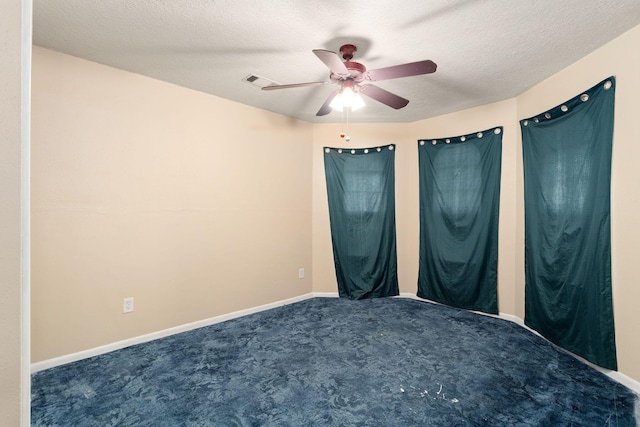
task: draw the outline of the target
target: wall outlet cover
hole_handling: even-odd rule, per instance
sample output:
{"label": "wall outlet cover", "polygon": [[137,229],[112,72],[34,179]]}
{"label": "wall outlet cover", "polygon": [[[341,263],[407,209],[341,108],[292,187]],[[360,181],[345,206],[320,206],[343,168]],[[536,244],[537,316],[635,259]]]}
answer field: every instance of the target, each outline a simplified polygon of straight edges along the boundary
{"label": "wall outlet cover", "polygon": [[122,302],[122,312],[125,313],[129,313],[134,311],[134,300],[133,296],[128,298],[124,298]]}

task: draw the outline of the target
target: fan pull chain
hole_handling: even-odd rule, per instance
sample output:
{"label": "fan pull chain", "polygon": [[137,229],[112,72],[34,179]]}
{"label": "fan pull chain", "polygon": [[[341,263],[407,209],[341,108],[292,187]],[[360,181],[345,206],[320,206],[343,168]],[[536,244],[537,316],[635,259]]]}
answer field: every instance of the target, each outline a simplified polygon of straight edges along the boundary
{"label": "fan pull chain", "polygon": [[346,127],[348,130],[349,120],[349,114],[350,108],[344,108],[342,111],[342,122],[341,120],[342,126],[340,136],[340,138],[344,139],[346,142],[350,141],[350,136],[348,136],[345,132],[345,114],[346,116],[346,123],[347,127]]}

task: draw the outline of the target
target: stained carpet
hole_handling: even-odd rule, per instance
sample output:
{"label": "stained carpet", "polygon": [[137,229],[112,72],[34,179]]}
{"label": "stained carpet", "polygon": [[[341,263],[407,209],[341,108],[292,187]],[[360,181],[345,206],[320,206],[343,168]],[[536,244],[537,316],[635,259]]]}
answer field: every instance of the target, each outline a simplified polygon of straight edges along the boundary
{"label": "stained carpet", "polygon": [[638,396],[627,388],[582,363],[531,332],[511,322],[412,299],[389,298],[358,301],[330,298],[314,298],[39,372],[32,376],[32,426],[508,426],[635,426]]}

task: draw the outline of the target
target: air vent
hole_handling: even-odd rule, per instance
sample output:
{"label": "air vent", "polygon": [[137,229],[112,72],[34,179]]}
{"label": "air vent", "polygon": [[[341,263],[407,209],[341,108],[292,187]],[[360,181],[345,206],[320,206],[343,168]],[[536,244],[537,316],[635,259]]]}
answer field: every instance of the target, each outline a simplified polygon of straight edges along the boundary
{"label": "air vent", "polygon": [[278,83],[260,76],[252,74],[249,75],[242,79],[242,81],[249,83],[260,88]]}

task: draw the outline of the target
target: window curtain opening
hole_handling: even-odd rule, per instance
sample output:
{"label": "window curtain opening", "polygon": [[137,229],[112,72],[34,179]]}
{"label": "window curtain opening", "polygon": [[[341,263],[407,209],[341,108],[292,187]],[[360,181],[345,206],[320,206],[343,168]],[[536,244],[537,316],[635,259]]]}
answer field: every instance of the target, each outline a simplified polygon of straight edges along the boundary
{"label": "window curtain opening", "polygon": [[395,210],[395,194],[394,173],[395,145],[358,149],[348,149],[324,147],[324,160],[334,261],[338,286],[339,296],[351,299],[360,299],[393,296],[398,295]]}
{"label": "window curtain opening", "polygon": [[494,314],[498,314],[497,291],[498,229],[502,139],[502,128],[498,127],[473,134],[440,139],[418,140],[420,197],[420,248],[418,290],[419,297],[460,308],[481,311]]}
{"label": "window curtain opening", "polygon": [[525,196],[525,324],[556,344],[604,368],[617,370],[612,299],[611,264],[610,197],[611,165],[615,94],[615,77],[609,77],[590,89],[566,102],[536,116],[520,121],[523,149]]}

